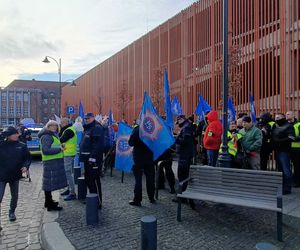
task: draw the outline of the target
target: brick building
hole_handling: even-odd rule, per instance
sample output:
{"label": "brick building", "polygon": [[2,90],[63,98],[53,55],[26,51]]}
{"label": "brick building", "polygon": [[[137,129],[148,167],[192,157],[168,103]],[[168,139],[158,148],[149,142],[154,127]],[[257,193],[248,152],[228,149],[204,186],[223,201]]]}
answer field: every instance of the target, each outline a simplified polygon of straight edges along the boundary
{"label": "brick building", "polygon": [[[125,110],[125,118],[130,121],[137,117],[140,112],[144,91],[148,91],[153,99],[161,98],[157,107],[161,110],[163,106],[163,85],[162,72],[164,68],[168,68],[171,96],[177,95],[185,114],[191,114],[195,110],[198,100],[198,94],[202,95],[214,109],[221,110],[222,76],[221,68],[222,62],[222,0],[199,0],[150,32],[146,34],[81,76],[76,81],[77,89],[73,89],[68,86],[63,88],[62,95],[62,102],[75,105],[81,100],[86,111],[98,112],[97,104],[101,102],[102,113],[107,113],[111,108],[117,120]],[[269,111],[273,113],[280,111],[284,112],[291,109],[299,112],[300,104],[300,0],[275,0],[271,1],[253,0],[229,0],[229,24],[228,28],[229,60],[229,91],[237,110],[249,112],[250,108],[249,101],[251,92],[254,96],[256,112]],[[132,97],[127,103],[122,102],[122,93]]]}
{"label": "brick building", "polygon": [[59,82],[43,81],[39,81],[32,79],[34,80],[15,80],[5,88],[0,89],[0,127],[11,125],[17,125],[21,119],[26,118],[33,118],[36,123],[40,123],[45,124],[50,118],[53,119],[54,118],[54,114],[58,115],[58,108],[60,104],[59,97],[59,90],[60,86]]}

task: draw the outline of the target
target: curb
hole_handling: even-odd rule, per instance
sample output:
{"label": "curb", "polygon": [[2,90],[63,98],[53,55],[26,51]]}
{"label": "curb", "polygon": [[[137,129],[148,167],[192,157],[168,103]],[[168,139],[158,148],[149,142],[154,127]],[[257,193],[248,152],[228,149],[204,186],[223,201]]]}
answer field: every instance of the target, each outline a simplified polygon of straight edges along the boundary
{"label": "curb", "polygon": [[[43,218],[41,233],[41,237],[42,245],[45,250],[75,250],[74,246],[72,245],[65,235],[57,222],[54,221],[59,217],[59,212],[47,212],[47,210],[45,210]],[[57,201],[59,198],[59,193],[57,192],[53,192],[53,196]]]}

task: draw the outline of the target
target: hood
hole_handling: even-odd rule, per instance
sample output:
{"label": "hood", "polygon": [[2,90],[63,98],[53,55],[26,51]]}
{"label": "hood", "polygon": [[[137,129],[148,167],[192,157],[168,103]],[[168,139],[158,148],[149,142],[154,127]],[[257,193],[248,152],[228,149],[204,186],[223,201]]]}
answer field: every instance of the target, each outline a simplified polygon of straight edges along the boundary
{"label": "hood", "polygon": [[217,121],[218,119],[218,115],[217,111],[212,111],[208,113],[207,116],[208,122],[210,123],[214,121]]}
{"label": "hood", "polygon": [[47,134],[51,136],[55,135],[54,134],[54,133],[48,130],[44,127],[38,134],[38,138],[40,138],[44,135],[48,135]]}

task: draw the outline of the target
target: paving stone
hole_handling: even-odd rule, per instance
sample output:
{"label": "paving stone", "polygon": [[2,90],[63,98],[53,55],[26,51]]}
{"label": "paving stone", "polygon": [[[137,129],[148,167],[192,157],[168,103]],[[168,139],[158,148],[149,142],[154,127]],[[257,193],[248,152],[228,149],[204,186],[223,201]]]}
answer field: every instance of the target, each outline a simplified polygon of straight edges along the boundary
{"label": "paving stone", "polygon": [[[22,180],[20,181],[19,194],[18,206],[16,210],[17,221],[11,223],[8,219],[8,213],[10,201],[10,189],[7,187],[1,206],[1,224],[3,228],[3,232],[1,234],[2,241],[0,241],[0,249],[6,249],[10,246],[10,249],[24,249],[29,246],[28,243],[34,244],[35,249],[41,249],[40,241],[38,235],[41,229],[41,224],[43,213],[43,205],[44,199],[43,192],[41,192],[42,172],[41,162],[36,162],[34,161],[30,168],[31,174],[32,182]],[[36,248],[38,244],[40,248]]]}
{"label": "paving stone", "polygon": [[299,249],[300,243],[300,219],[289,216],[284,216],[284,244],[276,241],[276,213],[263,210],[196,201],[196,212],[186,205],[182,205],[182,222],[177,222],[176,218],[177,204],[171,202],[172,197],[166,189],[159,192],[159,199],[156,204],[149,204],[145,189],[143,191],[142,207],[133,207],[128,205],[128,201],[133,198],[134,179],[132,175],[125,174],[124,183],[120,183],[121,175],[115,171],[113,177],[107,176],[101,179],[103,191],[103,207],[99,214],[99,224],[95,226],[87,226],[85,220],[85,205],[76,200],[67,202],[60,201],[64,208],[60,213],[57,220],[66,235],[76,249],[139,249],[141,244],[140,239],[140,219],[146,215],[153,215],[157,217],[158,235],[158,249],[253,249],[257,242],[267,241],[275,245],[280,249]]}

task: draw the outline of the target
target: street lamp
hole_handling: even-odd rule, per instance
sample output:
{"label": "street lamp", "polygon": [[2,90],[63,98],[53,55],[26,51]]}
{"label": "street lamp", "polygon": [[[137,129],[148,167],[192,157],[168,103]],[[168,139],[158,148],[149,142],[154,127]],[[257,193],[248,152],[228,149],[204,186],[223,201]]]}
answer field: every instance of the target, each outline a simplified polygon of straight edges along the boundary
{"label": "street lamp", "polygon": [[61,96],[62,92],[61,77],[61,59],[60,57],[58,61],[54,58],[50,56],[46,56],[44,60],[41,62],[46,63],[50,63],[49,59],[47,58],[49,58],[56,62],[56,63],[58,67],[59,83],[59,103],[58,107],[59,117],[61,116]]}
{"label": "street lamp", "polygon": [[223,89],[223,112],[222,123],[223,127],[222,144],[222,152],[219,157],[219,163],[220,167],[230,167],[231,158],[228,152],[228,142],[227,138],[228,122],[228,88],[228,0],[224,0],[223,3],[223,60],[222,64],[223,72],[223,77],[222,81]]}

